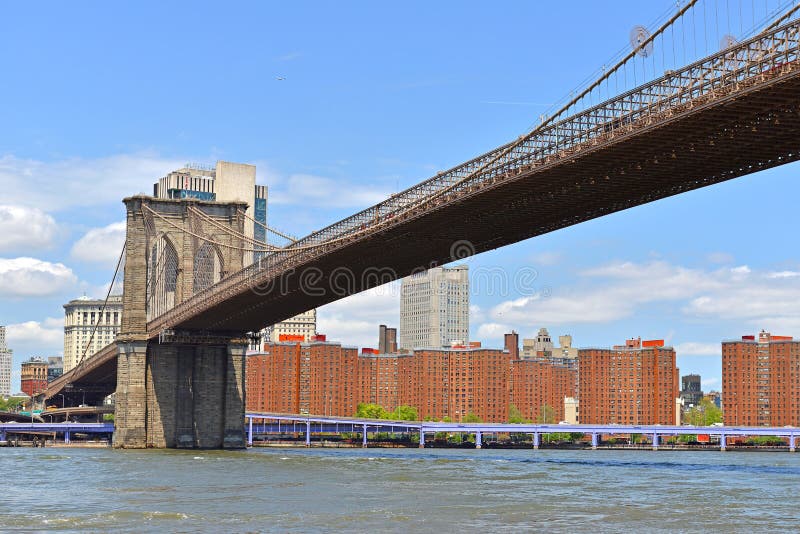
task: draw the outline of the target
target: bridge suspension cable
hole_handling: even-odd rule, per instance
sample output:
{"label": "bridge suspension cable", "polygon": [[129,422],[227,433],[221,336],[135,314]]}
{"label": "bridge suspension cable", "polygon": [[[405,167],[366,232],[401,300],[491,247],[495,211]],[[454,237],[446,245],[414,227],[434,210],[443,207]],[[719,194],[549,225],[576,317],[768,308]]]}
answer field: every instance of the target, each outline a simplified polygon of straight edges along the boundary
{"label": "bridge suspension cable", "polygon": [[[243,233],[236,231],[220,223],[198,209],[192,206],[187,209],[195,215],[216,228],[232,236],[245,241],[257,247],[263,247],[263,250],[259,250],[258,252],[273,250],[282,250],[278,247],[256,239]],[[236,248],[240,250],[250,251],[244,248]],[[240,210],[237,212],[241,214],[245,212]],[[235,248],[231,246],[230,248]]]}
{"label": "bridge suspension cable", "polygon": [[168,218],[146,206],[143,205],[142,208],[157,217],[168,225],[175,229],[198,239],[220,247],[247,252],[265,252],[269,251],[266,244],[264,244],[258,248],[252,248],[232,245],[214,240],[206,236],[204,236],[181,227]]}
{"label": "bridge suspension cable", "polygon": [[244,216],[248,220],[254,223],[262,228],[266,231],[288,240],[292,242],[297,242],[297,238],[287,233],[278,230],[273,227],[267,225],[249,216],[245,211],[240,211]]}
{"label": "bridge suspension cable", "polygon": [[91,346],[97,330],[106,308],[121,266],[125,261],[126,243],[124,243],[116,265],[114,273],[97,320],[94,325],[88,341],[84,348],[80,358],[76,364],[76,367],[81,365],[85,358],[88,351]]}

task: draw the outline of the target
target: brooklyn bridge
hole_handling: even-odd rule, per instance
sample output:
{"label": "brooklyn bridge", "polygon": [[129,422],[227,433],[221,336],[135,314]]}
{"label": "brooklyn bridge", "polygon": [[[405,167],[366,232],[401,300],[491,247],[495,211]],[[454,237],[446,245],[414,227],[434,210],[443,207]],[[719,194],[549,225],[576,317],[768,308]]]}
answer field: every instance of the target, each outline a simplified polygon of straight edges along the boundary
{"label": "brooklyn bridge", "polygon": [[668,30],[686,18],[697,2],[691,0],[656,28],[638,35],[628,53],[523,136],[432,177],[377,204],[300,239],[277,247],[246,234],[246,204],[126,197],[127,234],[121,270],[124,274],[122,329],[115,343],[84,357],[78,366],[51,384],[43,395],[69,403],[76,390],[96,401],[116,391],[116,447],[244,447],[244,356],[250,334],[281,320],[424,269],[501,247],[635,206],[800,160],[800,25],[794,8],[775,13],[751,35],[729,40],[721,50],[690,63],[660,70],[666,59],[653,57],[667,46]]}

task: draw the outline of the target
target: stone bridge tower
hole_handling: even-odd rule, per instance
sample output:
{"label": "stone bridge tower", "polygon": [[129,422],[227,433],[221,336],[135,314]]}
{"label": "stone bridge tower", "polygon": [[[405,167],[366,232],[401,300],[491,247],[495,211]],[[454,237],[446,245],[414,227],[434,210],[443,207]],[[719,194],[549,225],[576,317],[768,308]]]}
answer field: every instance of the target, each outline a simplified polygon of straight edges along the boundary
{"label": "stone bridge tower", "polygon": [[122,448],[239,448],[245,446],[243,431],[245,399],[245,354],[247,343],[243,332],[148,331],[148,322],[243,267],[246,246],[236,234],[243,235],[246,203],[236,202],[222,203],[193,200],[164,200],[143,196],[124,199],[127,212],[126,258],[124,276],[122,325],[118,340],[118,362],[114,446]]}

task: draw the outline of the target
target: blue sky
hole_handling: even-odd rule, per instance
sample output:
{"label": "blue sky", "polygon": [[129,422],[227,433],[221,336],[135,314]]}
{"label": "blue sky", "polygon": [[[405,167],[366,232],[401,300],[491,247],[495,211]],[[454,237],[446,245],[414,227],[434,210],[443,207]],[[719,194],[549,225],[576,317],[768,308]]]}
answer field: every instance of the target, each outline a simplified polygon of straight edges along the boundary
{"label": "blue sky", "polygon": [[[0,52],[3,69],[0,156],[0,324],[8,325],[16,365],[29,356],[61,353],[63,303],[84,293],[99,297],[111,276],[122,233],[123,196],[150,191],[154,180],[188,161],[212,163],[219,159],[257,164],[259,182],[270,186],[269,221],[300,236],[526,132],[543,112],[627,44],[630,27],[651,22],[675,4],[672,0],[650,2],[402,2],[186,3],[18,3],[4,5]],[[469,259],[472,273],[535,269],[537,276],[528,291],[489,289],[473,294],[472,336],[489,346],[501,346],[502,333],[511,327],[529,338],[543,325],[554,335],[571,332],[578,346],[609,346],[632,336],[664,338],[677,347],[681,373],[701,372],[708,388],[720,387],[720,340],[765,329],[800,337],[800,262],[796,251],[798,165],[790,165],[630,210]],[[349,344],[375,345],[378,324],[400,322],[396,286],[344,300],[320,310],[320,331]]]}

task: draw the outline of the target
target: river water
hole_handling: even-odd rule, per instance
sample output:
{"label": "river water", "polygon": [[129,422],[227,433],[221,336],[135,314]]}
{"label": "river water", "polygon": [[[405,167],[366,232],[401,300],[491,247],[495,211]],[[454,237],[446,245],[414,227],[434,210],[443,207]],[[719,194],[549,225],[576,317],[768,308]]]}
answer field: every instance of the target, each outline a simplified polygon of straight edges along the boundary
{"label": "river water", "polygon": [[800,454],[756,452],[502,450],[358,449],[253,449],[246,451],[132,451],[67,448],[0,448],[3,487],[0,502],[0,530],[99,532],[318,532],[347,530],[357,532],[459,532],[545,529],[558,532],[677,531],[796,531],[800,529]]}

